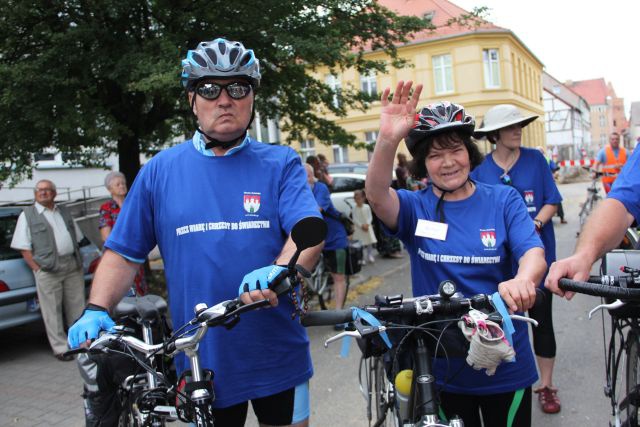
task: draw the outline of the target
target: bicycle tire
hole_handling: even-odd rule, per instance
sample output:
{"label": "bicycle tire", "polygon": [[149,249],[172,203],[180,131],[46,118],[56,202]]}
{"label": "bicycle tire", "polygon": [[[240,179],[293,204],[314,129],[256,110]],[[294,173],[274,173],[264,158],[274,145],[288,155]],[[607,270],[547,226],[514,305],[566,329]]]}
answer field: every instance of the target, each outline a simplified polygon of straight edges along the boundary
{"label": "bicycle tire", "polygon": [[640,347],[639,338],[634,332],[629,332],[627,339],[627,349],[626,372],[626,395],[621,404],[621,413],[626,414],[626,419],[623,419],[623,425],[629,427],[639,427],[639,414],[640,408],[638,396],[640,388]]}
{"label": "bicycle tire", "polygon": [[579,213],[579,222],[581,229],[584,224],[586,220],[590,213],[592,205],[593,205],[593,196],[589,195],[583,204],[581,209]]}
{"label": "bicycle tire", "polygon": [[402,425],[399,420],[394,398],[395,394],[392,384],[389,381],[385,369],[384,362],[382,357],[375,357],[373,361],[373,386],[376,422],[373,426],[386,427],[399,427]]}
{"label": "bicycle tire", "polygon": [[332,285],[329,283],[330,275],[326,270],[323,270],[321,275],[315,279],[319,282],[318,287],[321,291],[317,293],[318,299],[319,304],[322,310],[327,310],[328,306],[327,304],[332,298]]}

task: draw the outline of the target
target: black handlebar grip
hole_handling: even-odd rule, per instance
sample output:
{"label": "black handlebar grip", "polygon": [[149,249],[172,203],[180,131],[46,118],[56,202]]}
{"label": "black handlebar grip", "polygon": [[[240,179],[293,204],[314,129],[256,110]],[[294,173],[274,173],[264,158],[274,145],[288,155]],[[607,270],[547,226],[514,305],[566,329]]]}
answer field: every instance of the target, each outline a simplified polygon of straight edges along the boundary
{"label": "black handlebar grip", "polygon": [[630,300],[640,301],[640,289],[633,289],[623,288],[587,282],[580,282],[567,279],[560,279],[559,284],[560,288],[566,291],[571,291],[585,294],[595,296],[612,298]]}
{"label": "black handlebar grip", "polygon": [[302,325],[306,327],[313,326],[329,326],[348,322],[353,320],[351,309],[345,309],[343,310],[335,310],[312,312],[306,314],[301,320]]}
{"label": "black handlebar grip", "polygon": [[79,348],[72,349],[62,353],[64,357],[65,356],[70,356],[82,353],[84,353],[88,352],[88,349],[84,347],[77,347]]}

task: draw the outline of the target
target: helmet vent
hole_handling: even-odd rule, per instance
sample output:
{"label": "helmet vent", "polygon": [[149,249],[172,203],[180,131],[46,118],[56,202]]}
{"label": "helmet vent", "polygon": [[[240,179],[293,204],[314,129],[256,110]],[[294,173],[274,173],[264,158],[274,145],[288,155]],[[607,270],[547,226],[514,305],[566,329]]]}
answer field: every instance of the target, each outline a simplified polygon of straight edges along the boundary
{"label": "helmet vent", "polygon": [[217,56],[214,50],[210,48],[206,48],[205,51],[211,60],[213,64],[217,64]]}
{"label": "helmet vent", "polygon": [[206,60],[196,53],[193,54],[193,58],[196,62],[196,63],[202,67],[206,67],[207,65],[207,64]]}
{"label": "helmet vent", "polygon": [[243,77],[249,81],[255,88],[259,87],[261,77],[259,60],[254,55],[253,51],[245,48],[240,42],[234,42],[219,38],[210,42],[201,42],[196,49],[188,51],[186,59],[182,60],[183,71],[181,75],[181,83],[187,89],[194,83],[206,77],[223,79],[228,78]]}
{"label": "helmet vent", "polygon": [[238,48],[234,48],[230,51],[229,56],[231,65],[232,64],[234,64],[239,54],[239,50]]}
{"label": "helmet vent", "polygon": [[241,66],[245,66],[251,59],[251,55],[247,53],[245,53],[245,54],[242,58],[239,65]]}

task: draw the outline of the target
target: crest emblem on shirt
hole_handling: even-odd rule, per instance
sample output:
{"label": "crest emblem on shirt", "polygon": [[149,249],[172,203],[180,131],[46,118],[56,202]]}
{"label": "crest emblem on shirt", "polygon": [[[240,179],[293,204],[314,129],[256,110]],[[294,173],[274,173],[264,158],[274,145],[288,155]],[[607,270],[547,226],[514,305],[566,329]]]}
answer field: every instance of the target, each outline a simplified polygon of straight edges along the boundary
{"label": "crest emblem on shirt", "polygon": [[492,248],[496,246],[496,234],[495,230],[481,230],[480,233],[480,237],[482,242],[484,246],[488,248]]}
{"label": "crest emblem on shirt", "polygon": [[243,205],[246,212],[250,214],[255,214],[259,210],[261,197],[260,193],[244,193],[244,200]]}
{"label": "crest emblem on shirt", "polygon": [[524,193],[524,199],[527,205],[532,205],[534,202],[534,192],[531,190],[525,190]]}

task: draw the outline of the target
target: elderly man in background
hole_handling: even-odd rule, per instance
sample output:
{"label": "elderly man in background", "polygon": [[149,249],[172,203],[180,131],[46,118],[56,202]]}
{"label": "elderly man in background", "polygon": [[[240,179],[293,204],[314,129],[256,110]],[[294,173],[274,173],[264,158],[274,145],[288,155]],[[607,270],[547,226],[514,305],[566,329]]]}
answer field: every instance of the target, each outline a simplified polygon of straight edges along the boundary
{"label": "elderly man in background", "polygon": [[33,270],[36,281],[37,293],[49,342],[56,358],[62,361],[72,361],[74,357],[62,354],[68,349],[64,321],[69,326],[81,315],[85,305],[83,272],[78,240],[81,235],[69,213],[62,208],[55,205],[56,189],[55,184],[48,180],[39,180],[34,188],[35,204],[25,208],[18,220],[10,247],[20,251],[28,266]]}

